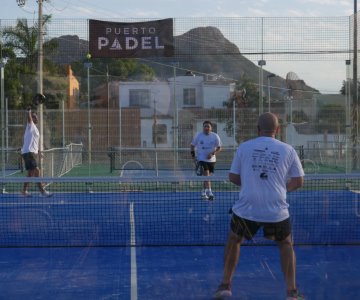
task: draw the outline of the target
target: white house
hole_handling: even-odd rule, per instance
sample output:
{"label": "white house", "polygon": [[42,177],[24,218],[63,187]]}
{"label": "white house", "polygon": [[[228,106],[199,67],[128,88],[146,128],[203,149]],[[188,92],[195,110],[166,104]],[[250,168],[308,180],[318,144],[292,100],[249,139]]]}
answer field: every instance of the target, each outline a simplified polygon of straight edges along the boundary
{"label": "white house", "polygon": [[[119,87],[119,96],[120,108],[129,107],[136,107],[140,108],[141,123],[141,143],[142,147],[154,147],[154,132],[153,128],[156,118],[156,146],[160,148],[170,148],[177,144],[178,139],[174,138],[174,133],[176,129],[180,130],[183,120],[179,120],[179,111],[185,109],[191,108],[206,109],[223,108],[223,102],[229,99],[230,94],[234,87],[234,84],[205,81],[203,76],[176,76],[162,82],[148,82],[144,81],[134,82],[120,82]],[[234,146],[233,137],[221,137],[225,146]],[[194,132],[187,132],[190,136],[198,130],[199,125],[202,121],[195,121],[192,127]],[[218,132],[225,136],[223,129],[225,125],[217,122]],[[183,134],[179,131],[178,135]]]}

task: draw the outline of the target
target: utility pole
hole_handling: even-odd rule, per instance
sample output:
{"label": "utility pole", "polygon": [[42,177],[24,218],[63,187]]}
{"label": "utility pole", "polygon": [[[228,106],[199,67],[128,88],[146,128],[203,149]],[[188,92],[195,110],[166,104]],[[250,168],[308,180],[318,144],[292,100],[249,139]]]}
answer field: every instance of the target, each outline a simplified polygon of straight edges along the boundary
{"label": "utility pole", "polygon": [[109,150],[110,144],[110,139],[109,134],[110,136],[110,129],[109,131],[110,125],[110,120],[109,122],[110,115],[109,110],[110,112],[110,97],[109,80],[109,74],[108,65],[106,66],[107,70],[106,74],[107,84],[107,146]]}
{"label": "utility pole", "polygon": [[[5,59],[4,61],[1,54],[0,68],[1,70],[0,74],[1,80],[1,132],[1,146],[2,152],[1,150],[2,164],[2,177],[5,178],[5,154],[6,156],[5,149],[5,134],[6,130],[5,119],[5,103],[4,82],[4,73]],[[5,189],[3,185],[3,188],[2,193],[4,193]],[[8,150],[7,148],[6,151]]]}
{"label": "utility pole", "polygon": [[[44,0],[37,0],[38,4],[38,54],[37,77],[37,93],[43,96],[43,41],[44,37],[43,30],[43,14],[42,9]],[[39,116],[40,146],[39,144],[40,153],[42,153],[44,149],[43,134],[43,103],[39,102]],[[22,7],[26,4],[26,0],[17,0],[18,7]],[[40,156],[40,165],[41,175],[43,175],[43,159],[41,154]]]}
{"label": "utility pole", "polygon": [[[38,78],[38,85],[37,83],[38,94],[43,95],[43,37],[43,21],[42,6],[43,0],[37,0],[38,2],[38,44],[39,42],[38,49],[38,64],[37,68]],[[42,176],[43,174],[43,155],[42,155],[44,148],[44,143],[43,118],[43,103],[39,103],[39,110],[40,132],[40,168]]]}
{"label": "utility pole", "polygon": [[155,151],[155,166],[156,176],[157,178],[159,174],[158,171],[158,163],[157,146],[157,118],[156,105],[156,101],[154,98],[154,114],[153,119],[154,117],[153,126],[153,140]]}
{"label": "utility pole", "polygon": [[357,169],[358,161],[357,145],[358,143],[358,122],[359,114],[358,110],[359,106],[358,99],[358,79],[357,62],[358,64],[357,57],[357,50],[358,52],[357,42],[358,38],[357,37],[358,33],[357,26],[357,0],[354,0],[354,18],[353,27],[354,25],[353,34],[353,76],[352,109],[352,156],[353,158],[352,169],[355,170]]}

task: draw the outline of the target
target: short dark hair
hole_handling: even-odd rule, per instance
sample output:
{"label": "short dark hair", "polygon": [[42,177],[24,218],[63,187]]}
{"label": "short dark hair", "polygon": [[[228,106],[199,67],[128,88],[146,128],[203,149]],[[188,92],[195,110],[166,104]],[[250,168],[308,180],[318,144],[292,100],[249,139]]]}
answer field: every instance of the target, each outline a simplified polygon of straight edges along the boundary
{"label": "short dark hair", "polygon": [[203,122],[203,126],[206,126],[204,125],[209,124],[212,128],[213,126],[213,124],[209,121],[207,120]]}

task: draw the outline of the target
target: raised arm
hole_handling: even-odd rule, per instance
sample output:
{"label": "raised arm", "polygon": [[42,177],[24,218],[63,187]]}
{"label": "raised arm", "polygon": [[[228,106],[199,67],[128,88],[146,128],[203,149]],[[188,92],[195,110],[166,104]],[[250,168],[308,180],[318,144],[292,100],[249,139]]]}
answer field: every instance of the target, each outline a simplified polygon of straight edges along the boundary
{"label": "raised arm", "polygon": [[31,107],[28,107],[27,110],[27,122],[29,123],[33,122],[32,115]]}

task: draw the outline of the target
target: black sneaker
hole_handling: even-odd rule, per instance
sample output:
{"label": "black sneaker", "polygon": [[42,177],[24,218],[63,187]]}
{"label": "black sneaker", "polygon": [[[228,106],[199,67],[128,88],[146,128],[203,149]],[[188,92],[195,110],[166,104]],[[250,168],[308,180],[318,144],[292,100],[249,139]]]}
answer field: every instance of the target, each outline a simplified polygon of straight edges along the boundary
{"label": "black sneaker", "polygon": [[295,289],[296,290],[292,290],[287,292],[287,296],[286,300],[305,300],[305,299],[304,295],[300,294],[300,292],[299,291]]}

